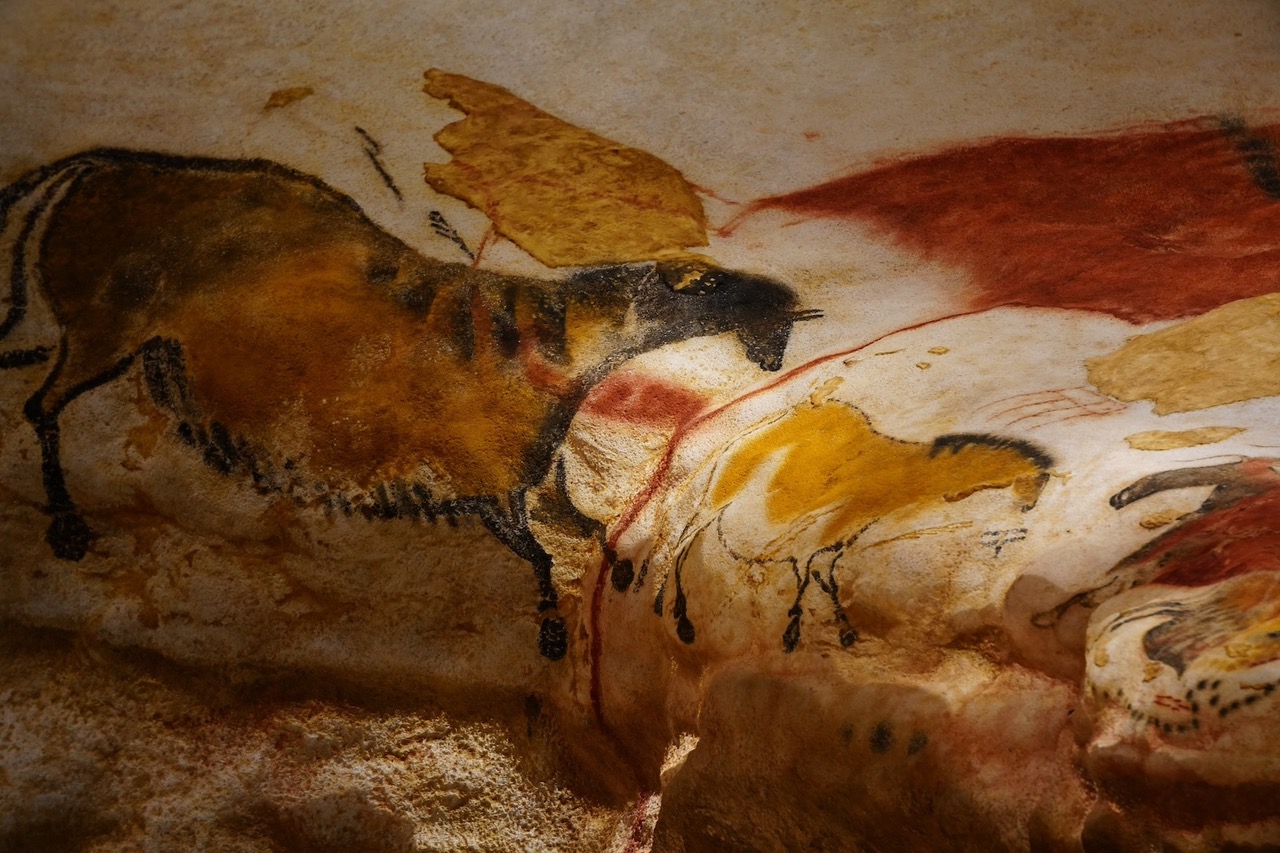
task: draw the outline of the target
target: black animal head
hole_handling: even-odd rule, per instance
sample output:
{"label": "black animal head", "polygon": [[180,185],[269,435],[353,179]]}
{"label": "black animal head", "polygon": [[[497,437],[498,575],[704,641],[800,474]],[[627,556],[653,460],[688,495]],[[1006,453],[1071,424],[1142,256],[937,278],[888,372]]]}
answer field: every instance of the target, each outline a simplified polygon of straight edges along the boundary
{"label": "black animal head", "polygon": [[789,287],[772,279],[690,261],[658,262],[651,279],[657,286],[647,288],[635,297],[638,319],[656,325],[667,342],[700,336],[734,332],[743,344],[748,358],[765,370],[779,370],[795,321],[820,318],[821,311],[796,311],[797,297]]}

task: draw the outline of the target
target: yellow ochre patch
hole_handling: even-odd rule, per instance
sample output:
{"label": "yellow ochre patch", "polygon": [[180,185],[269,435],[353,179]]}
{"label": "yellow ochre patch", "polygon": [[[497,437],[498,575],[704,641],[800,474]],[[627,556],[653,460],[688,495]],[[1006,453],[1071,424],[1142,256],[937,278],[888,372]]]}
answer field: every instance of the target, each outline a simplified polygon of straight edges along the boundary
{"label": "yellow ochre patch", "polygon": [[1153,401],[1155,414],[1162,415],[1203,409],[1225,404],[1280,394],[1280,294],[1274,293],[1230,303],[1194,318],[1150,334],[1136,336],[1114,352],[1086,361],[1089,381],[1105,394],[1127,402],[1143,399]]}
{"label": "yellow ochre patch", "polygon": [[1136,433],[1124,438],[1130,447],[1137,450],[1152,451],[1171,450],[1217,443],[1245,431],[1242,427],[1205,427],[1196,429],[1177,431],[1167,431],[1159,430]]}
{"label": "yellow ochre patch", "polygon": [[425,181],[435,190],[463,200],[488,215],[496,230],[545,265],[553,267],[631,262],[683,255],[681,248],[707,244],[705,212],[692,187],[677,170],[649,153],[619,144],[560,120],[494,85],[434,69],[427,71],[425,91],[467,114],[467,118],[444,127],[434,138],[453,158],[448,164],[425,163]]}
{"label": "yellow ochre patch", "polygon": [[933,445],[896,440],[877,433],[866,416],[855,408],[834,401],[815,406],[804,405],[751,439],[730,460],[715,487],[713,501],[722,506],[743,490],[759,469],[780,453],[782,458],[769,483],[765,507],[770,522],[781,525],[821,514],[830,516],[823,531],[824,539],[835,541],[849,537],[873,521],[895,511],[927,502],[960,500],[980,490],[1012,487],[1020,501],[1035,502],[1046,472],[1022,450],[975,443],[933,452]]}

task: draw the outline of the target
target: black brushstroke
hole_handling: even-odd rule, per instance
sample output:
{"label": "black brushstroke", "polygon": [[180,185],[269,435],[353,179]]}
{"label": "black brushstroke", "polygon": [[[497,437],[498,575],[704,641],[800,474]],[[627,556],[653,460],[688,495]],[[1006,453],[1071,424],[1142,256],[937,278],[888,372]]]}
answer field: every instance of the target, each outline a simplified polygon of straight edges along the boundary
{"label": "black brushstroke", "polygon": [[998,450],[1013,450],[1023,455],[1037,467],[1046,472],[1055,465],[1053,457],[1045,450],[1028,441],[991,434],[981,433],[957,433],[941,436],[935,439],[929,451],[929,457],[933,458],[948,450],[954,455],[969,446],[983,446]]}
{"label": "black brushstroke", "polygon": [[440,211],[432,210],[428,216],[429,223],[435,233],[453,243],[474,262],[476,260],[476,256],[456,230],[447,221]]}
{"label": "black brushstroke", "polygon": [[887,721],[880,721],[874,727],[869,737],[869,745],[872,751],[877,754],[883,754],[889,751],[893,743],[893,730],[891,724]]}
{"label": "black brushstroke", "polygon": [[47,362],[51,356],[54,349],[42,346],[30,349],[11,351],[0,354],[0,369],[17,368],[26,367]]}
{"label": "black brushstroke", "polygon": [[360,126],[355,126],[355,129],[365,141],[364,152],[385,186],[394,194],[398,201],[403,202],[403,196],[381,159],[382,145]]}

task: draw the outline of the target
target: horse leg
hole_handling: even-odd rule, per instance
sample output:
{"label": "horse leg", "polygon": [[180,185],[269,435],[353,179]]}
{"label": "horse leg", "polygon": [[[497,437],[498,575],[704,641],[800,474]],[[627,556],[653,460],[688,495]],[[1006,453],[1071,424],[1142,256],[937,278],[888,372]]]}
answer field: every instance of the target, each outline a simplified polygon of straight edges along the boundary
{"label": "horse leg", "polygon": [[94,533],[75,506],[67,488],[60,458],[60,430],[56,413],[39,413],[41,393],[28,401],[26,414],[34,429],[40,444],[42,478],[47,500],[45,512],[52,518],[45,537],[55,556],[63,560],[78,561],[84,557],[94,537]]}
{"label": "horse leg", "polygon": [[831,600],[835,620],[839,629],[839,639],[842,647],[847,648],[858,640],[858,632],[852,625],[839,599],[839,586],[834,574],[836,564],[843,555],[843,544],[836,546],[832,546],[830,562],[826,570],[824,579],[823,574],[816,570],[812,571],[812,577]]}
{"label": "horse leg", "polygon": [[557,614],[558,596],[552,577],[553,560],[529,530],[527,509],[524,492],[517,490],[509,496],[510,514],[503,513],[496,499],[487,499],[474,508],[485,526],[504,544],[532,565],[540,596],[538,612],[543,615],[539,631],[538,644],[540,653],[549,660],[561,660],[567,653],[568,634],[563,618]]}

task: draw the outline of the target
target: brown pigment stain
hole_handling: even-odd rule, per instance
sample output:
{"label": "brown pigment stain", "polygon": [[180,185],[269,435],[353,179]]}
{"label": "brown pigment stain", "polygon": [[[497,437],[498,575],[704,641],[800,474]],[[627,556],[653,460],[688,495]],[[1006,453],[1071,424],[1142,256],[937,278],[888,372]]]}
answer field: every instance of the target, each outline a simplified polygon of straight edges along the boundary
{"label": "brown pigment stain", "polygon": [[964,521],[912,531],[871,543],[868,547],[877,547],[901,541],[915,540],[929,536],[947,533],[972,527],[973,523],[969,521]]}
{"label": "brown pigment stain", "polygon": [[1171,663],[1179,663],[1184,667],[1199,659],[1211,669],[1221,672],[1241,671],[1280,659],[1280,642],[1275,635],[1280,620],[1280,575],[1268,572],[1235,578],[1224,584],[1206,601],[1172,618],[1146,634],[1144,644],[1147,655]]}
{"label": "brown pigment stain", "polygon": [[314,94],[314,89],[309,86],[300,86],[278,89],[272,92],[264,106],[264,110],[284,107],[306,98]]}
{"label": "brown pigment stain", "polygon": [[693,188],[678,171],[651,154],[612,141],[576,127],[542,111],[498,86],[433,69],[427,72],[424,90],[468,115],[437,133],[434,139],[454,157],[448,164],[425,163],[425,180],[435,190],[460,199],[487,214],[497,230],[542,263],[552,267],[630,262],[670,256],[685,247],[707,245],[705,213]]}
{"label": "brown pigment stain", "polygon": [[[1237,299],[1280,290],[1280,205],[1255,184],[1233,140],[1208,119],[1171,124],[1157,130],[1090,138],[1003,138],[903,160],[786,195],[759,200],[748,210],[780,209],[803,215],[871,220],[892,233],[903,246],[932,260],[962,267],[971,273],[970,308],[1016,305],[1099,310],[1136,323],[1193,316]],[[1251,132],[1274,144],[1280,135],[1277,127],[1258,127]]]}
{"label": "brown pigment stain", "polygon": [[847,539],[876,519],[908,507],[940,501],[957,501],[983,489],[1004,488],[1039,482],[1043,471],[1020,450],[976,444],[932,454],[932,444],[901,441],[878,434],[861,411],[840,403],[829,402],[816,407],[803,406],[750,440],[731,458],[716,485],[712,502],[723,506],[743,490],[759,470],[780,453],[781,460],[767,487],[766,514],[772,524],[788,524],[828,513],[822,534],[824,542]]}
{"label": "brown pigment stain", "polygon": [[1200,316],[1150,334],[1134,337],[1113,353],[1087,360],[1089,380],[1102,392],[1123,401],[1152,400],[1157,415],[1189,411],[1280,394],[1280,294],[1271,294],[1229,303]]}
{"label": "brown pigment stain", "polygon": [[1124,438],[1130,447],[1137,450],[1152,451],[1171,450],[1217,443],[1244,431],[1244,428],[1230,427],[1206,427],[1180,431],[1167,431],[1159,430],[1136,433]]}

